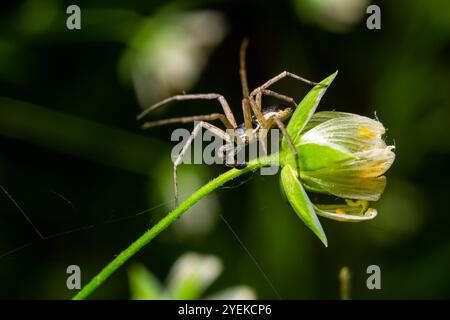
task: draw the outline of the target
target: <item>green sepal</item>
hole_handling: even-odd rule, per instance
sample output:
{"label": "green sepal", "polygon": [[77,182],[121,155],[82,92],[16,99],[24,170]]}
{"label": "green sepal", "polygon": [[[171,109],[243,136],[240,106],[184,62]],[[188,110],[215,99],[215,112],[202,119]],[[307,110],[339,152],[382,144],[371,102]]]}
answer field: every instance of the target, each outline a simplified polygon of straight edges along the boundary
{"label": "green sepal", "polygon": [[[333,166],[339,163],[350,160],[355,159],[356,156],[344,148],[335,144],[319,143],[300,143],[296,148],[298,155],[300,168],[302,172],[312,171]],[[280,155],[282,163],[289,164],[294,167],[296,167],[294,155],[289,148]]]}
{"label": "green sepal", "polygon": [[[302,100],[297,107],[292,116],[287,126],[287,132],[289,136],[292,140],[294,144],[299,138],[301,133],[305,126],[311,118],[315,111],[322,97],[336,76],[338,72],[337,71],[319,83],[320,84],[311,89],[308,93]],[[282,149],[288,148],[287,142],[283,139],[282,145]]]}
{"label": "green sepal", "polygon": [[295,170],[288,164],[283,167],[281,173],[281,184],[285,195],[287,199],[296,213],[309,229],[311,229],[318,237],[327,248],[327,239],[323,229],[315,212],[314,207],[302,185],[298,179]]}
{"label": "green sepal", "polygon": [[328,144],[307,143],[305,144],[301,144],[296,147],[299,157],[300,166],[302,171],[310,171],[317,170],[323,168],[332,166],[338,163],[356,158],[356,156],[348,151],[341,147],[336,145]]}

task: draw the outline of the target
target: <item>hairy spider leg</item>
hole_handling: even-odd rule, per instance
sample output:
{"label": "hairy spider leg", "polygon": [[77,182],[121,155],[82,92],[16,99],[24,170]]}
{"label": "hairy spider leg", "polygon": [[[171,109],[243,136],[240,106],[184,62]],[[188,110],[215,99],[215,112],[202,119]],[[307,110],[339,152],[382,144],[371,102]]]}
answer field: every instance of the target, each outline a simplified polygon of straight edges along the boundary
{"label": "hairy spider leg", "polygon": [[239,70],[243,97],[242,102],[242,109],[246,131],[247,142],[252,142],[254,138],[253,131],[252,119],[251,108],[251,102],[249,98],[249,91],[247,75],[246,64],[246,53],[248,45],[248,40],[247,38],[242,41],[239,53],[239,62],[240,68]]}
{"label": "hairy spider leg", "polygon": [[198,115],[182,117],[177,117],[146,122],[140,127],[143,129],[147,129],[153,127],[165,125],[169,124],[182,123],[186,123],[198,121],[209,121],[220,120],[224,124],[225,128],[229,129],[233,129],[233,128],[224,114],[216,113],[205,115]]}
{"label": "hairy spider leg", "polygon": [[171,97],[165,99],[153,105],[146,109],[137,116],[137,119],[140,120],[149,113],[159,108],[168,103],[173,101],[194,100],[212,100],[217,99],[220,104],[223,108],[224,114],[232,128],[236,128],[237,124],[229,105],[224,96],[216,93],[208,93],[204,94],[192,94],[178,95]]}
{"label": "hairy spider leg", "polygon": [[177,184],[177,168],[182,162],[184,156],[189,147],[195,139],[198,134],[200,133],[202,128],[203,128],[211,132],[220,138],[228,143],[232,142],[231,141],[229,135],[221,129],[209,123],[202,121],[200,121],[194,128],[190,136],[177,157],[174,162],[173,169],[173,184],[175,195],[175,206],[178,207],[179,203],[178,191]]}
{"label": "hairy spider leg", "polygon": [[264,126],[263,125],[263,130],[267,130],[271,128],[271,126],[272,128],[274,121],[280,130],[283,136],[286,140],[295,160],[297,173],[299,178],[300,178],[300,168],[299,164],[298,153],[288,133],[284,124],[279,117],[275,116],[271,116],[268,120]]}
{"label": "hairy spider leg", "polygon": [[287,71],[283,71],[283,72],[265,82],[264,84],[254,89],[250,94],[250,96],[254,96],[259,92],[261,92],[266,89],[270,87],[270,86],[286,77],[290,77],[295,79],[306,83],[312,85],[323,85],[319,83],[314,82],[300,76]]}
{"label": "hairy spider leg", "polygon": [[[295,108],[297,107],[297,104],[293,98],[285,95],[280,94],[271,90],[265,89],[262,92],[264,95],[271,96],[278,99],[286,102],[290,104]],[[261,105],[261,93],[258,93],[256,97],[259,95],[259,102]]]}

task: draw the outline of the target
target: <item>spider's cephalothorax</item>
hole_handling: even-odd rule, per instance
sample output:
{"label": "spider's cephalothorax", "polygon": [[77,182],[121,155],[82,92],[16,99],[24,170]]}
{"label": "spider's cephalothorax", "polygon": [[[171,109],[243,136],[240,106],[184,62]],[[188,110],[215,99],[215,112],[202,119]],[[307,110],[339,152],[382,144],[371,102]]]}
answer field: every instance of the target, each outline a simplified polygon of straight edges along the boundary
{"label": "spider's cephalothorax", "polygon": [[[278,104],[280,105],[276,105],[267,107],[262,107],[261,112],[266,122],[270,120],[273,117],[277,117],[283,122],[290,118],[294,109],[294,108],[284,105]],[[249,142],[248,136],[246,130],[246,125],[243,121],[235,130],[235,132],[238,137],[243,140],[245,144],[248,144]],[[255,137],[257,134],[264,124],[265,123],[261,123],[255,115],[253,115],[251,121],[252,119],[252,128],[253,126],[252,132]]]}
{"label": "spider's cephalothorax", "polygon": [[[313,86],[318,84],[290,72],[284,71],[250,92],[248,87],[245,58],[248,41],[243,40],[240,51],[240,73],[243,97],[242,104],[244,123],[238,125],[226,99],[222,95],[214,93],[200,94],[185,94],[173,96],[151,106],[138,115],[138,119],[141,119],[150,112],[172,101],[203,99],[208,100],[218,100],[224,112],[166,119],[146,122],[142,125],[144,129],[168,124],[198,122],[179,155],[174,162],[174,169],[173,173],[176,205],[178,205],[177,182],[176,168],[182,161],[184,155],[191,144],[202,128],[208,130],[226,142],[218,154],[224,159],[226,164],[238,168],[245,168],[245,163],[237,163],[235,156],[240,149],[251,142],[262,138],[267,131],[274,127],[278,127],[285,138],[296,160],[297,168],[299,172],[297,152],[287,133],[283,122],[289,118],[297,105],[293,98],[268,89],[273,84],[287,76],[307,83]],[[289,106],[283,105],[276,105],[268,107],[262,107],[262,96],[270,96],[289,103]],[[220,120],[227,130],[223,130],[208,121]]]}

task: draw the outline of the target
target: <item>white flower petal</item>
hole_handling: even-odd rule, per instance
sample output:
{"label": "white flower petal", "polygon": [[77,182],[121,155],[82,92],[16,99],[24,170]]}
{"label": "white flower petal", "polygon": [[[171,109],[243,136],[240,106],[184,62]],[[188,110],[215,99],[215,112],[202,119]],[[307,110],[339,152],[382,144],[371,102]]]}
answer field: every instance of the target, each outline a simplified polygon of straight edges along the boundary
{"label": "white flower petal", "polygon": [[[356,160],[351,160],[355,163],[353,165],[354,166],[353,170],[359,170],[359,176],[365,178],[376,177],[380,176],[386,172],[390,168],[393,163],[395,158],[394,148],[393,146],[389,146],[381,149],[375,149],[354,153],[359,158]],[[351,162],[349,165],[352,165]]]}
{"label": "white flower petal", "polygon": [[376,149],[355,153],[358,158],[339,163],[333,166],[317,170],[301,172],[301,176],[305,183],[314,189],[321,189],[325,192],[344,198],[360,199],[372,201],[378,200],[384,190],[386,183],[386,179],[383,175],[390,167],[395,159],[395,155],[392,151],[393,147],[390,146],[382,149]]}
{"label": "white flower petal", "polygon": [[315,210],[317,215],[334,220],[345,222],[358,222],[365,221],[373,219],[377,216],[377,210],[372,208],[368,208],[368,202],[363,200],[356,201],[346,200],[347,204],[329,205],[315,205]]}
{"label": "white flower petal", "polygon": [[353,114],[349,113],[332,111],[321,111],[315,113],[303,130],[303,132],[306,132],[320,124],[331,119],[343,117],[346,117]]}
{"label": "white flower petal", "polygon": [[381,136],[385,133],[385,129],[381,123],[373,119],[353,114],[328,112],[318,116],[315,120],[317,124],[303,135],[301,141],[303,143],[321,143],[325,142],[336,144],[346,148],[352,152],[358,152],[375,148],[382,148],[386,146]]}
{"label": "white flower petal", "polygon": [[374,178],[359,178],[359,179],[343,176],[328,176],[324,179],[320,174],[315,174],[315,176],[306,174],[302,174],[303,181],[307,184],[311,184],[312,188],[307,188],[319,192],[321,189],[325,193],[331,194],[339,197],[365,200],[372,201],[377,201],[383,192],[386,185],[386,180],[385,176]]}

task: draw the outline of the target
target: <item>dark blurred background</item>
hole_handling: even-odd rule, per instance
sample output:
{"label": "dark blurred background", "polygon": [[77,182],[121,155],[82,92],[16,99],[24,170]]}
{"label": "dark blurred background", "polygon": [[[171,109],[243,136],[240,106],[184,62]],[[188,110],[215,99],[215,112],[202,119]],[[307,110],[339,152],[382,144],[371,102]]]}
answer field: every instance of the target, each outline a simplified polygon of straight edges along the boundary
{"label": "dark blurred background", "polygon": [[[84,284],[110,260],[173,207],[170,154],[172,126],[141,131],[135,118],[142,108],[165,97],[182,92],[218,92],[224,94],[241,121],[241,92],[238,74],[238,48],[243,37],[249,37],[248,66],[250,87],[255,87],[285,69],[317,82],[338,69],[339,73],[317,110],[336,110],[378,117],[388,129],[387,141],[396,145],[397,159],[388,174],[388,184],[382,199],[373,205],[380,211],[376,220],[358,224],[322,220],[330,245],[326,249],[302,223],[281,196],[277,176],[248,175],[212,193],[131,260],[142,263],[163,281],[176,258],[189,251],[215,255],[223,261],[224,272],[208,290],[215,291],[240,283],[254,288],[258,298],[278,298],[264,276],[218,215],[224,215],[281,297],[293,299],[339,298],[338,271],[347,265],[352,275],[352,298],[450,298],[449,178],[450,138],[448,131],[450,115],[450,2],[443,0],[418,1],[314,0],[270,1],[75,1],[31,0],[1,2],[0,20],[0,184],[15,199],[45,239],[41,239],[4,191],[0,195],[0,298],[69,298],[75,293],[66,288],[67,265],[80,265]],[[227,168],[217,165],[183,165],[179,171],[183,198]],[[93,294],[92,298],[130,298],[126,265]],[[179,102],[153,115],[152,119],[211,112],[219,108],[216,102]],[[309,89],[307,85],[286,79],[275,87],[299,101]],[[373,264],[381,267],[382,290],[366,289],[366,267]],[[66,29],[66,8],[73,3],[81,7],[81,30]],[[366,8],[372,3],[381,7],[381,30],[368,30]]]}

